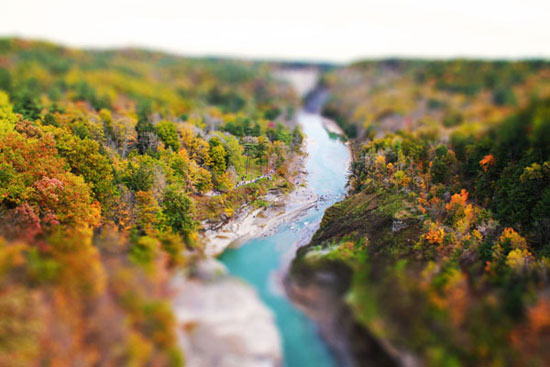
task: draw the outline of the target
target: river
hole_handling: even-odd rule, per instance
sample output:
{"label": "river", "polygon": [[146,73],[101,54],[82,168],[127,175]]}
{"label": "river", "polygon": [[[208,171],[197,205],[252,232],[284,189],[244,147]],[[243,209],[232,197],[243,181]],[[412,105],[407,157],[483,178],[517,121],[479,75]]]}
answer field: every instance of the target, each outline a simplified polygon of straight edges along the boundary
{"label": "river", "polygon": [[348,147],[340,140],[330,136],[322,124],[322,118],[319,114],[302,111],[297,118],[306,136],[308,157],[306,165],[308,186],[320,199],[317,206],[310,209],[300,218],[293,223],[281,225],[273,235],[251,240],[237,249],[228,249],[218,259],[225,264],[231,275],[241,278],[254,287],[261,299],[273,311],[282,340],[284,367],[334,367],[336,363],[328,347],[320,337],[316,325],[291,303],[285,295],[282,279],[299,245],[308,242],[321,221],[325,209],[344,197],[350,153]]}

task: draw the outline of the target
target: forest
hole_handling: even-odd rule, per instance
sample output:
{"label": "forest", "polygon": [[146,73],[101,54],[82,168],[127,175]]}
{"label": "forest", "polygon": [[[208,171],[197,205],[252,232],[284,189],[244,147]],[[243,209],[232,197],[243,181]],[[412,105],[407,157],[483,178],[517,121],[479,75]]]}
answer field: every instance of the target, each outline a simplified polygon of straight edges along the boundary
{"label": "forest", "polygon": [[290,122],[299,99],[288,86],[271,78],[268,64],[216,59],[192,59],[133,49],[114,51],[86,51],[66,48],[51,43],[7,38],[0,40],[0,366],[183,366],[185,359],[177,343],[177,329],[166,286],[174,268],[192,270],[192,263],[204,256],[200,230],[209,223],[228,220],[242,204],[260,205],[262,195],[273,189],[285,192],[292,189],[288,165],[301,151],[303,137],[299,127]]}
{"label": "forest", "polygon": [[343,265],[352,272],[345,299],[358,322],[377,338],[391,344],[401,357],[411,351],[422,366],[546,366],[549,362],[550,300],[548,296],[550,261],[550,63],[538,60],[510,62],[465,60],[437,61],[388,59],[381,61],[364,61],[327,73],[322,82],[332,93],[323,113],[338,122],[350,138],[354,159],[350,172],[348,198],[327,210],[320,227],[309,245],[301,249],[293,265],[294,278],[303,280],[312,272],[335,271]]}
{"label": "forest", "polygon": [[[392,59],[366,60],[344,65],[326,63],[249,61],[211,57],[186,57],[134,48],[87,50],[13,37],[0,39],[0,366],[195,367],[182,345],[182,335],[202,330],[199,320],[180,325],[171,283],[178,276],[202,289],[225,282],[219,274],[204,274],[205,263],[225,264],[224,276],[233,277],[235,262],[243,273],[239,284],[252,289],[277,333],[277,356],[254,355],[255,366],[291,367],[356,366],[548,366],[550,362],[550,61],[532,59],[515,61]],[[247,246],[225,246],[218,262],[209,251],[209,234],[223,241],[226,227],[253,223],[262,228],[275,221],[270,233],[238,235]],[[246,348],[226,336],[228,328],[214,329],[211,349],[217,359]],[[302,97],[281,70],[320,76],[310,93]],[[328,97],[319,114],[301,109],[320,96]],[[253,247],[270,246],[277,251],[250,254]],[[245,324],[255,326],[255,320],[230,309]],[[324,299],[311,285],[333,288]],[[235,366],[224,360],[215,366]],[[295,335],[305,344],[293,345]],[[215,309],[216,317],[229,310]],[[261,345],[262,334],[252,336]]]}

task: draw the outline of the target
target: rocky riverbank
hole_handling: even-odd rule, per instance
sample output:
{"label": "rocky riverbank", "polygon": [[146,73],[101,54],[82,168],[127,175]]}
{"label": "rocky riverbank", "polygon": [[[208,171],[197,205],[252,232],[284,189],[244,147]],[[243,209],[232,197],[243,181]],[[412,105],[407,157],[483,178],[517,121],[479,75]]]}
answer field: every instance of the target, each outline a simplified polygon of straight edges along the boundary
{"label": "rocky riverbank", "polygon": [[[293,303],[311,318],[317,325],[322,336],[331,347],[338,360],[338,367],[391,367],[395,366],[418,367],[417,361],[405,353],[397,351],[390,345],[381,340],[376,339],[370,332],[357,321],[346,300],[352,282],[353,270],[342,262],[334,261],[324,261],[319,264],[307,261],[308,255],[316,253],[312,247],[320,242],[315,240],[326,228],[327,215],[334,212],[334,208],[329,208],[324,217],[325,228],[322,226],[301,245],[297,255],[284,279],[284,286],[287,294]],[[319,91],[310,93],[310,98],[306,103],[310,110],[318,112],[329,94],[326,90],[320,89]],[[330,134],[345,136],[344,132],[337,123],[330,119],[323,117],[321,121],[325,130]],[[333,220],[345,226],[349,218],[343,218]],[[320,257],[326,254],[328,250],[324,249],[319,252]]]}
{"label": "rocky riverbank", "polygon": [[280,336],[275,324],[273,314],[261,301],[253,288],[249,285],[229,275],[223,264],[214,259],[227,248],[241,245],[250,239],[271,234],[281,225],[293,221],[317,203],[318,197],[307,187],[305,165],[306,156],[300,155],[292,163],[290,169],[295,173],[292,181],[295,189],[282,197],[274,192],[269,193],[262,199],[270,204],[265,208],[257,208],[250,205],[244,207],[224,224],[213,224],[204,231],[202,238],[205,244],[205,258],[196,262],[192,277],[181,273],[173,279],[171,286],[173,305],[177,319],[180,324],[180,344],[186,356],[186,366],[191,367],[276,367],[282,364],[282,350]]}
{"label": "rocky riverbank", "polygon": [[[293,220],[315,205],[319,198],[307,187],[305,165],[307,155],[298,155],[290,165],[289,171],[296,172],[291,180],[296,189],[285,195],[281,195],[278,191],[270,192],[261,199],[270,204],[266,207],[258,208],[251,205],[245,206],[238,211],[232,218],[222,223],[213,223],[206,226],[202,238],[205,244],[205,254],[210,257],[219,256],[227,247],[237,247],[250,239],[268,235],[281,225]],[[306,151],[307,137],[301,150]]]}
{"label": "rocky riverbank", "polygon": [[[375,194],[368,195],[362,193],[349,196],[344,200],[326,210],[320,227],[314,235],[311,241],[300,248],[285,281],[285,287],[291,300],[316,322],[325,340],[331,345],[339,359],[342,367],[383,367],[387,366],[414,367],[423,366],[417,357],[405,350],[396,348],[389,339],[376,336],[360,322],[350,306],[353,302],[350,293],[357,284],[357,272],[362,270],[351,262],[346,261],[347,257],[341,254],[349,250],[344,239],[352,235],[369,238],[369,247],[373,252],[386,246],[388,238],[405,242],[418,236],[418,222],[410,220],[396,220],[382,209],[379,197]],[[356,207],[364,208],[357,212]]]}
{"label": "rocky riverbank", "polygon": [[332,348],[339,361],[339,367],[394,367],[399,365],[394,357],[387,353],[383,344],[371,336],[368,331],[355,320],[351,310],[345,301],[345,296],[348,290],[352,275],[351,270],[342,264],[332,263],[320,268],[305,266],[294,266],[292,274],[285,279],[285,287],[288,295],[295,304],[312,319],[316,322],[322,336]]}
{"label": "rocky riverbank", "polygon": [[[239,366],[278,366],[282,364],[282,353],[281,338],[274,322],[273,314],[260,300],[257,293],[247,284],[228,275],[224,266],[214,258],[230,247],[237,247],[251,239],[272,234],[285,223],[293,223],[315,206],[323,207],[325,198],[319,197],[308,185],[306,167],[307,156],[297,156],[288,169],[293,175],[294,190],[283,196],[277,191],[269,192],[262,200],[270,203],[266,208],[244,206],[225,222],[205,223],[203,236],[206,259],[198,262],[192,278],[181,276],[174,279],[172,288],[174,292],[173,302],[176,315],[182,326],[180,340],[187,359],[187,366],[195,367],[218,366],[226,367]],[[320,123],[331,134],[341,135],[343,131],[333,122],[326,119]],[[310,150],[317,151],[319,142],[306,138],[304,142]],[[304,233],[307,242],[317,226]],[[306,151],[306,146],[301,150]]]}

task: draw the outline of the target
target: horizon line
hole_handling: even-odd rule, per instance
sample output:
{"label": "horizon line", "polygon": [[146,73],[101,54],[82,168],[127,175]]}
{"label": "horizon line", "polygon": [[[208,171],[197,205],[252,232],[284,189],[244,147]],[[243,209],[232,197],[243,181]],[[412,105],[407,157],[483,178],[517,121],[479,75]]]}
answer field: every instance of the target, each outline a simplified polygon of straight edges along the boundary
{"label": "horizon line", "polygon": [[550,61],[550,55],[528,55],[506,56],[502,55],[496,56],[479,55],[463,53],[458,53],[454,55],[442,55],[394,54],[381,54],[360,56],[347,61],[340,61],[311,57],[290,57],[270,55],[266,56],[234,53],[198,52],[177,50],[173,48],[128,42],[123,44],[103,45],[86,45],[39,37],[29,37],[16,34],[0,35],[0,39],[48,43],[68,49],[94,52],[109,51],[136,50],[154,53],[160,53],[175,57],[198,59],[223,59],[227,60],[286,64],[291,63],[299,63],[308,65],[323,65],[346,66],[369,61],[378,62],[391,60],[408,61],[454,61],[458,60],[491,62],[496,61],[516,62],[529,61]]}

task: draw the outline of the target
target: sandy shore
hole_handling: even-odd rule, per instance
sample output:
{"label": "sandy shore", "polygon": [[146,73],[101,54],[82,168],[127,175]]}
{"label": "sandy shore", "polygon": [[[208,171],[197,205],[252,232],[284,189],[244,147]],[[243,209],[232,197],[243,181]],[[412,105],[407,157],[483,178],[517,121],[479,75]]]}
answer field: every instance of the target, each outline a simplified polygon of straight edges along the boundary
{"label": "sandy shore", "polygon": [[176,317],[181,326],[179,335],[180,345],[185,354],[187,367],[279,367],[282,362],[281,342],[272,312],[261,301],[253,288],[241,281],[228,275],[223,265],[213,258],[199,264],[199,276],[190,279],[183,275],[173,279],[172,288],[174,292],[173,303]]}

